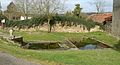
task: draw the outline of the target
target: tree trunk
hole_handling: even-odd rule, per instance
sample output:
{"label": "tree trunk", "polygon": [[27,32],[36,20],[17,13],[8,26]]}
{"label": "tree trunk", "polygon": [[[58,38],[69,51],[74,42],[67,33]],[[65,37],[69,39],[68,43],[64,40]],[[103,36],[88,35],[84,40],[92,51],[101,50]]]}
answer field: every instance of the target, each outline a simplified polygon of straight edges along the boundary
{"label": "tree trunk", "polygon": [[52,32],[51,31],[50,19],[48,19],[48,33]]}
{"label": "tree trunk", "polygon": [[120,37],[120,0],[112,0],[114,1],[113,6],[113,15],[112,28],[112,33],[113,35],[118,37],[119,39]]}

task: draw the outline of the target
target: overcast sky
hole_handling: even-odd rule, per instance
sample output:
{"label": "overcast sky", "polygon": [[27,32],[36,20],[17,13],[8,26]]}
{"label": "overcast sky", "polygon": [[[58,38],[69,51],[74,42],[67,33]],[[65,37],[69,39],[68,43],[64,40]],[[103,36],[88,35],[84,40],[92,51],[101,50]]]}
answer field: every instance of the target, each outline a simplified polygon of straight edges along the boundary
{"label": "overcast sky", "polygon": [[[66,7],[65,5],[66,9],[66,10],[71,11],[73,10],[75,6],[73,5],[77,4],[81,4],[81,8],[83,8],[83,10],[81,11],[86,12],[95,12],[96,10],[94,6],[95,5],[90,5],[90,3],[89,2],[94,0],[68,0],[66,4],[65,3]],[[106,4],[105,11],[107,12],[111,12],[112,10],[112,4],[113,6],[112,2],[113,4],[113,0],[104,0]],[[12,0],[0,0],[2,4],[2,8],[5,10],[7,6]]]}

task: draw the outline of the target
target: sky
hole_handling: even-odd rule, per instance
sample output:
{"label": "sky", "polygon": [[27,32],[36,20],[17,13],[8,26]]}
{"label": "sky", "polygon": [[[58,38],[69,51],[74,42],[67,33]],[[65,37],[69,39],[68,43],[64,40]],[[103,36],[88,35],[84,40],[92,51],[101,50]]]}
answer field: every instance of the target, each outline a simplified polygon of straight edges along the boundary
{"label": "sky", "polygon": [[[80,4],[81,6],[81,8],[83,8],[82,12],[96,12],[96,10],[95,6],[90,4],[89,2],[92,2],[94,0],[67,0],[66,5],[65,3],[65,7],[66,11],[72,11],[74,9],[75,5],[76,4]],[[111,12],[112,10],[113,3],[112,5],[113,1],[114,0],[104,0],[106,4],[105,8],[105,12]],[[5,10],[7,7],[7,5],[13,0],[0,0],[2,4],[2,8]]]}
{"label": "sky", "polygon": [[[82,6],[80,7],[84,9],[81,11],[86,12],[96,12],[96,10],[95,6],[90,4],[90,2],[93,2],[93,0],[68,0],[67,5],[67,9],[70,10],[72,9],[73,10],[75,6],[73,5],[78,4],[80,4]],[[104,0],[106,5],[105,6],[105,11],[107,12],[111,12],[113,8],[112,5],[113,7],[113,0]]]}

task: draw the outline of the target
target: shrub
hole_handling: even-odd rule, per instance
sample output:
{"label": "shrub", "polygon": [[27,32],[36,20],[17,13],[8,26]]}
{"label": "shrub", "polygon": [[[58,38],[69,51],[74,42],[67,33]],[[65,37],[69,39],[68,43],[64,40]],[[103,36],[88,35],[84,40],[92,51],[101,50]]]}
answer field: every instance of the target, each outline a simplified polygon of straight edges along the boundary
{"label": "shrub", "polygon": [[0,15],[0,21],[4,19],[8,20],[6,16],[2,15]]}

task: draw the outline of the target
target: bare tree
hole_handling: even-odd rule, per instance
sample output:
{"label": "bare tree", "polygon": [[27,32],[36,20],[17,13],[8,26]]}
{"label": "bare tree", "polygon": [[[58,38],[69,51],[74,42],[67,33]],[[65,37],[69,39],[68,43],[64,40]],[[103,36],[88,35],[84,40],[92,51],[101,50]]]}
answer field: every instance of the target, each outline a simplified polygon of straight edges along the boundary
{"label": "bare tree", "polygon": [[26,16],[31,13],[31,14],[38,15],[46,15],[48,19],[48,28],[49,26],[48,31],[51,32],[51,27],[50,22],[53,18],[54,14],[63,12],[64,10],[64,5],[67,0],[14,0],[14,1],[17,6],[19,10],[20,11],[26,15],[24,16]]}
{"label": "bare tree", "polygon": [[106,4],[104,0],[94,0],[90,2],[89,2],[92,6],[93,4],[96,9],[97,13],[101,13],[104,12]]}
{"label": "bare tree", "polygon": [[48,20],[48,32],[51,32],[51,28],[52,28],[51,22],[53,22],[53,17],[56,13],[60,13],[64,11],[64,5],[66,1],[67,0],[33,0],[35,1],[31,3],[33,3],[33,7],[35,11],[36,9],[35,13],[36,11],[38,15],[39,12],[39,14],[46,15]]}
{"label": "bare tree", "polygon": [[30,14],[30,8],[32,0],[14,0],[16,6],[19,12],[20,11],[27,19],[28,17],[29,12]]}
{"label": "bare tree", "polygon": [[18,10],[26,14],[28,13],[37,14],[43,14],[54,13],[58,12],[56,13],[63,11],[65,2],[67,0],[14,0],[15,3],[18,8]]}
{"label": "bare tree", "polygon": [[44,2],[42,2],[46,0],[30,0],[30,2],[31,2],[29,6],[30,8],[29,9],[31,14],[34,14],[35,16],[42,15],[45,13],[44,10]]}
{"label": "bare tree", "polygon": [[45,0],[43,1],[44,5],[43,3],[44,7],[44,11],[46,16],[47,14],[48,22],[48,32],[51,32],[51,29],[52,27],[50,23],[53,22],[51,20],[55,13],[58,13],[63,11],[64,9],[65,0]]}

